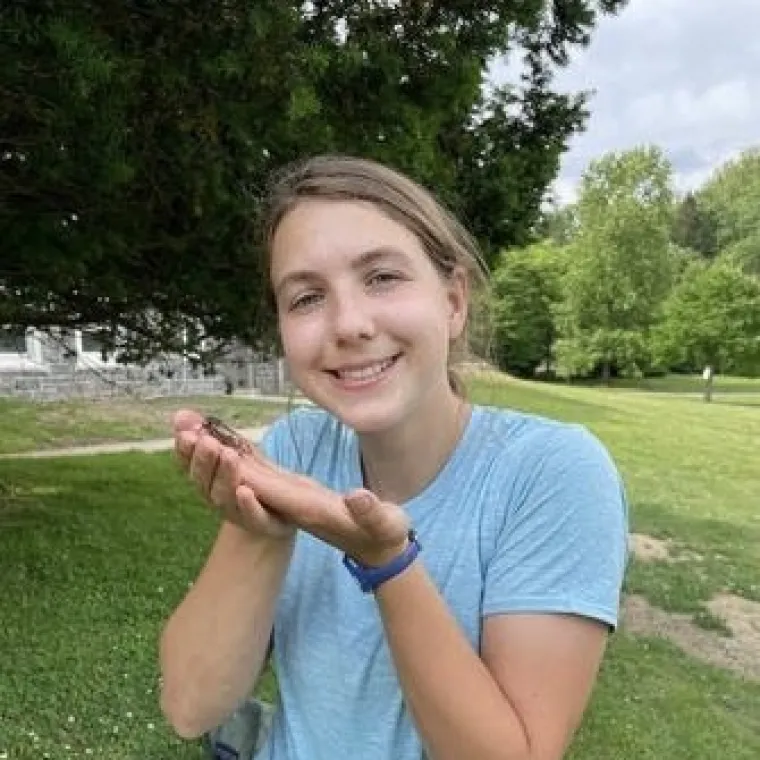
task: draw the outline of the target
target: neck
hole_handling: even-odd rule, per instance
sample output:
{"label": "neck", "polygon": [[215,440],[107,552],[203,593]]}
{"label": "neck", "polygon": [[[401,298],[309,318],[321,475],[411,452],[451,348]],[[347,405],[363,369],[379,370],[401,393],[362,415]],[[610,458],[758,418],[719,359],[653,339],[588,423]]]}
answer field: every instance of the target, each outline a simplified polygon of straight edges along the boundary
{"label": "neck", "polygon": [[470,412],[470,405],[466,400],[456,395],[447,386],[445,394],[430,394],[421,407],[398,427],[381,434],[360,436],[360,447],[365,486],[382,500],[401,504],[417,495],[433,480],[443,467],[456,447],[466,427]]}

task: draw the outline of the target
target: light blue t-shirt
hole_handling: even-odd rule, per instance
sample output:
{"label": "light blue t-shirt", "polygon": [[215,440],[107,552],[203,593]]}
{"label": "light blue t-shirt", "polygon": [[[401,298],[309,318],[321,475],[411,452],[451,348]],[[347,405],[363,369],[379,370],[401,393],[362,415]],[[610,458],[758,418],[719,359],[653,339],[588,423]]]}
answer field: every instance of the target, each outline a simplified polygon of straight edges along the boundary
{"label": "light blue t-shirt", "polygon": [[[474,649],[478,652],[483,617],[513,612],[576,613],[615,626],[627,553],[627,506],[621,478],[603,445],[585,428],[508,410],[475,406],[465,433],[444,468],[423,491],[404,505],[422,544],[420,558]],[[300,531],[276,611],[274,627],[274,661],[281,693],[269,738],[255,760],[334,760],[341,757],[368,760],[420,760],[424,749],[404,703],[373,594],[364,594],[343,565],[340,551]],[[262,444],[265,452],[283,467],[306,474],[342,493],[363,486],[356,434],[322,410],[300,409],[274,423]],[[456,684],[440,684],[443,689],[456,689]]]}

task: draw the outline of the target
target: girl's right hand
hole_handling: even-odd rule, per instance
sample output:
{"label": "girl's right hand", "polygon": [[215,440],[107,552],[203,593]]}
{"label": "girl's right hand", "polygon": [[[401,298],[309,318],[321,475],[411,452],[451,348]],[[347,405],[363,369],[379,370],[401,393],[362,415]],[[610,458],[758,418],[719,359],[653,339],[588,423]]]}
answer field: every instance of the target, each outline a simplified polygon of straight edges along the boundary
{"label": "girl's right hand", "polygon": [[[181,410],[174,416],[173,423],[176,455],[182,468],[195,483],[207,503],[229,521],[244,529],[253,535],[278,539],[290,538],[295,533],[295,527],[281,519],[268,510],[255,498],[250,498],[250,488],[245,489],[246,497],[242,500],[237,498],[238,491],[244,483],[245,458],[232,448],[225,446],[202,429],[204,417],[191,410]],[[255,452],[252,457],[262,458],[261,453]]]}

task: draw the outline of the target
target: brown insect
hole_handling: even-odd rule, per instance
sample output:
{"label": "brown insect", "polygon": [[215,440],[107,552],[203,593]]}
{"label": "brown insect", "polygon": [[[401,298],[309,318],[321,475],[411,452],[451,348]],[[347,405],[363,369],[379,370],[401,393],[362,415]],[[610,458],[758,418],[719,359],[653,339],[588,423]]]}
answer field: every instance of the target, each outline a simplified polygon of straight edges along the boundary
{"label": "brown insect", "polygon": [[207,416],[202,425],[202,429],[224,445],[233,448],[242,456],[252,456],[255,452],[254,447],[247,439],[225,423],[220,418],[213,416]]}

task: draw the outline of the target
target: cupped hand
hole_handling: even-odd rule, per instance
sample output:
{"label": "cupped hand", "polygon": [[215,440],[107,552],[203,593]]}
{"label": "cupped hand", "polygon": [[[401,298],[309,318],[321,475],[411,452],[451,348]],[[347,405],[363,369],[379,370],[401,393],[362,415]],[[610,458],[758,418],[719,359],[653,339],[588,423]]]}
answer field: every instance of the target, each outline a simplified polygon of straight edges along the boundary
{"label": "cupped hand", "polygon": [[226,519],[253,534],[278,539],[288,538],[295,532],[296,526],[289,523],[263,506],[251,488],[246,488],[244,502],[237,498],[237,492],[242,483],[245,460],[261,459],[261,467],[273,467],[258,451],[244,457],[232,448],[224,446],[202,428],[204,417],[194,411],[182,410],[174,416],[173,423],[176,455],[182,468],[196,485],[207,503]]}
{"label": "cupped hand", "polygon": [[402,552],[408,541],[409,520],[405,511],[397,505],[381,501],[370,491],[361,489],[345,494],[337,493],[311,478],[274,467],[257,458],[244,461],[241,470],[242,485],[237,489],[238,501],[244,508],[258,500],[287,523],[295,525],[337,548],[363,564],[378,567]]}
{"label": "cupped hand", "polygon": [[222,444],[202,429],[204,418],[195,412],[183,411],[175,415],[174,422],[177,454],[181,464],[209,503],[222,513],[225,518],[252,532],[280,538],[291,535],[296,527],[310,533],[366,565],[382,565],[403,550],[408,540],[409,520],[404,510],[397,505],[380,501],[371,491],[360,489],[348,494],[337,493],[311,478],[279,468],[258,451],[249,456],[242,456],[233,449]]}

